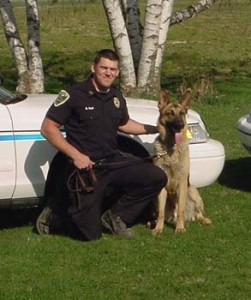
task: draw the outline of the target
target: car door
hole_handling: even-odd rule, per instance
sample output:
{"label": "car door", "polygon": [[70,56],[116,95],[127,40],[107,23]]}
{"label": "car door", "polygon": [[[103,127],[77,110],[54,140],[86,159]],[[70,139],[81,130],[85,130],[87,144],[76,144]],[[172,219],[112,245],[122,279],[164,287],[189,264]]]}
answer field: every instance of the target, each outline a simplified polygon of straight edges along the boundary
{"label": "car door", "polygon": [[16,167],[15,148],[13,131],[11,118],[10,113],[7,105],[0,104],[0,204],[1,206],[1,200],[13,198],[12,197],[15,187]]}

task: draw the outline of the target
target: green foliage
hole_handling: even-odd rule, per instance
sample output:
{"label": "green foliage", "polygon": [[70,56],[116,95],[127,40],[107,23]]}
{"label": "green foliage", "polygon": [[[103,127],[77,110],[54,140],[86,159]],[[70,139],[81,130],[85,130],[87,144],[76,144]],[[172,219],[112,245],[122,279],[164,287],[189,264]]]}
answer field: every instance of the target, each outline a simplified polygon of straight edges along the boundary
{"label": "green foliage", "polygon": [[[0,211],[0,300],[29,300],[85,299],[89,300],[120,299],[124,300],[139,299],[216,300],[220,299],[235,300],[250,300],[250,203],[251,157],[239,143],[236,131],[236,122],[240,116],[250,111],[251,80],[250,75],[250,38],[249,1],[226,1],[223,6],[221,2],[200,16],[170,29],[162,72],[162,84],[176,94],[177,90],[182,84],[191,85],[202,76],[209,78],[214,92],[206,96],[202,101],[194,103],[193,107],[203,116],[212,138],[220,140],[224,145],[226,153],[226,161],[224,169],[218,181],[210,186],[199,189],[205,204],[206,214],[213,222],[212,226],[205,227],[197,223],[189,223],[185,234],[175,235],[172,227],[167,226],[162,236],[153,237],[150,230],[141,225],[136,226],[136,240],[124,240],[107,235],[95,242],[86,243],[59,236],[38,236],[32,230],[37,211]],[[57,4],[50,5],[44,0],[41,9],[42,45],[47,91],[54,92],[69,84],[86,76],[89,71],[89,65],[95,51],[100,48],[112,46],[102,7],[98,1],[86,1],[75,2],[68,6]],[[15,70],[6,45],[1,42],[1,72],[4,76],[7,86],[15,88]],[[23,11],[19,6],[16,12],[22,15]],[[178,5],[186,6],[184,1],[178,1]],[[0,31],[0,40],[4,39],[2,31]],[[186,41],[186,43],[174,43],[178,41]]]}

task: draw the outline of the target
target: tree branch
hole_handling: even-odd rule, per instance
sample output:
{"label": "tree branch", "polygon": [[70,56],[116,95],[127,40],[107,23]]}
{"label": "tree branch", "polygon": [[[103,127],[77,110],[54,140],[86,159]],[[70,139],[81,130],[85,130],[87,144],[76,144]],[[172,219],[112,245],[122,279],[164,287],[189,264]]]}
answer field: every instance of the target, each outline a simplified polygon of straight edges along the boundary
{"label": "tree branch", "polygon": [[186,9],[178,12],[176,12],[171,16],[170,25],[170,26],[183,22],[188,19],[194,16],[211,7],[217,0],[201,0],[196,3],[196,4],[188,6]]}

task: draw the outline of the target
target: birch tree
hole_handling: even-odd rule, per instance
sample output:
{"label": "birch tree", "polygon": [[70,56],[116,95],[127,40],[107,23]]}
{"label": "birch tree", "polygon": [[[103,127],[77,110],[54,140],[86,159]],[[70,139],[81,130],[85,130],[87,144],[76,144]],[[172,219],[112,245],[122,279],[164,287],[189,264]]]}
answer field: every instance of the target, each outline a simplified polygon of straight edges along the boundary
{"label": "birch tree", "polygon": [[[155,93],[159,90],[161,66],[165,49],[169,26],[182,22],[210,7],[217,0],[200,0],[195,4],[190,6],[184,10],[173,14],[173,8],[174,0],[146,0],[144,25],[141,24],[140,17],[140,10],[138,4],[138,0],[102,0],[104,8],[107,18],[114,46],[120,58],[120,86],[125,95],[130,96],[139,96],[143,94]],[[27,23],[27,46],[26,48],[21,40],[11,2],[10,0],[0,0],[0,10],[3,22],[4,31],[9,47],[11,53],[15,62],[18,75],[18,82],[17,91],[21,93],[42,93],[44,90],[44,77],[42,61],[40,53],[40,25],[38,7],[38,0],[25,0]]]}
{"label": "birch tree", "polygon": [[16,20],[10,0],[0,0],[0,10],[2,18],[4,31],[10,51],[14,59],[18,75],[17,93],[42,93],[44,90],[44,76],[41,56],[40,53],[40,26],[38,10],[37,0],[25,0],[27,21],[27,51],[24,46],[19,33]]}
{"label": "birch tree", "polygon": [[140,22],[140,12],[137,0],[103,0],[103,4],[109,24],[114,47],[118,54],[121,62],[120,71],[121,76],[120,81],[121,90],[128,96],[133,95],[150,94],[157,93],[160,86],[160,78],[161,66],[167,38],[169,26],[182,22],[210,7],[216,0],[201,0],[182,11],[173,14],[173,8],[174,0],[148,0],[145,7],[145,12],[144,27]]}

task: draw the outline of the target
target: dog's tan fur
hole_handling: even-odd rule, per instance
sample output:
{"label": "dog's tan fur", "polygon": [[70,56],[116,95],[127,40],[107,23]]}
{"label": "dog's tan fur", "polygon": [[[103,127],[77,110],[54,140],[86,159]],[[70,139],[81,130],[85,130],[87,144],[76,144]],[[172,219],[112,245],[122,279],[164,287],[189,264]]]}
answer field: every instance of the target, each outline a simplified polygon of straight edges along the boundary
{"label": "dog's tan fur", "polygon": [[[160,98],[158,103],[159,113],[158,125],[159,134],[155,142],[155,156],[154,163],[165,171],[168,177],[168,182],[165,188],[163,188],[158,197],[157,225],[153,230],[153,234],[159,234],[163,231],[165,221],[169,221],[173,220],[176,224],[175,232],[185,232],[185,221],[194,220],[198,220],[204,224],[209,224],[212,222],[203,215],[204,206],[198,190],[189,184],[189,133],[186,121],[186,113],[191,104],[191,91],[189,88],[181,98],[179,102],[174,102],[170,101],[167,91],[162,89],[160,93]],[[178,142],[174,135],[180,133]]]}

